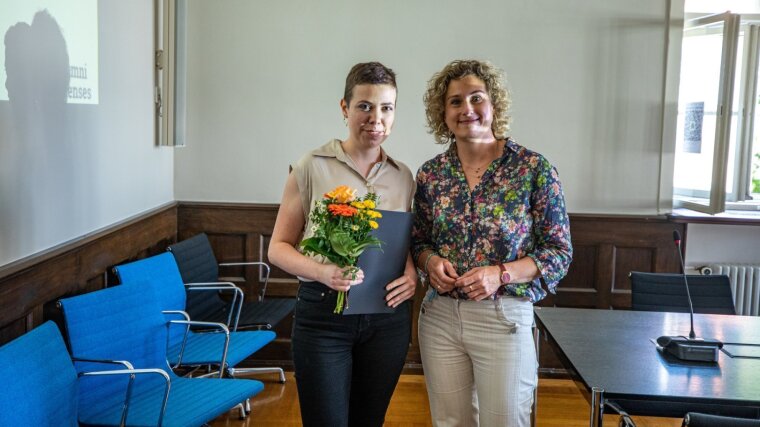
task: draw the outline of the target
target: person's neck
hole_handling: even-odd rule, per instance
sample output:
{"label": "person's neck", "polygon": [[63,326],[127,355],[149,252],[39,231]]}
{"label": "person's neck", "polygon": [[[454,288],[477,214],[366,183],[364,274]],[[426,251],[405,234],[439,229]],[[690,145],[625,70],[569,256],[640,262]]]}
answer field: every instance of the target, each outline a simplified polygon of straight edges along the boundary
{"label": "person's neck", "polygon": [[480,165],[484,163],[492,161],[501,155],[503,147],[503,142],[495,139],[488,141],[457,141],[456,144],[457,154],[462,163],[468,165]]}
{"label": "person's neck", "polygon": [[351,159],[362,175],[366,178],[373,165],[382,160],[382,152],[380,147],[375,147],[367,148],[361,147],[353,140],[349,138],[341,143],[343,149],[347,156]]}

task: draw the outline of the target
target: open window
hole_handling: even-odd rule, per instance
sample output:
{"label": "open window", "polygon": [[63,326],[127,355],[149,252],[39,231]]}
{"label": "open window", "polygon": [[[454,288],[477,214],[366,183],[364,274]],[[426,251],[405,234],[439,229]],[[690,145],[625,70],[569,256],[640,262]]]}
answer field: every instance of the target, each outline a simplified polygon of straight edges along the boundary
{"label": "open window", "polygon": [[683,207],[712,214],[722,212],[727,209],[758,209],[760,205],[760,162],[760,127],[756,132],[754,124],[759,112],[757,108],[758,54],[760,47],[760,19],[755,15],[740,15],[727,12],[722,14],[695,18],[686,22],[683,35],[674,172],[674,207]]}

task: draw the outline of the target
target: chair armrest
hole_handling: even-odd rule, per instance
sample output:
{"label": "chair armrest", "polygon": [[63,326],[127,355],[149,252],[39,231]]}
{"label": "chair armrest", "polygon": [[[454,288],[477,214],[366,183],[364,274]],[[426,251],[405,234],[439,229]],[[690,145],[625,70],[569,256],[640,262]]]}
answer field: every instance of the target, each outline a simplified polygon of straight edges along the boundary
{"label": "chair armrest", "polygon": [[[185,286],[187,291],[205,291],[209,290],[228,291],[234,292],[233,298],[231,302],[227,322],[228,327],[232,326],[233,331],[237,330],[240,315],[244,301],[244,292],[237,286],[230,282],[201,282],[197,283],[186,283]],[[232,323],[233,313],[235,313],[235,319],[234,324]]]}
{"label": "chair armrest", "polygon": [[259,265],[264,266],[267,268],[269,268],[268,264],[267,264],[263,262],[226,262],[224,263],[220,263],[217,265],[222,266],[238,266],[255,265]]}
{"label": "chair armrest", "polygon": [[160,369],[131,369],[126,369],[103,371],[97,371],[83,372],[78,374],[79,378],[91,376],[127,375],[129,375],[129,381],[127,387],[124,406],[122,412],[120,425],[125,425],[132,393],[133,382],[136,376],[146,374],[160,375],[164,378],[165,388],[161,409],[158,420],[157,425],[161,426],[165,412],[171,385],[171,378],[166,372]]}
{"label": "chair armrest", "polygon": [[169,323],[176,324],[183,324],[191,326],[202,326],[209,327],[217,329],[220,329],[229,336],[229,329],[226,325],[222,323],[212,322],[199,321],[187,320],[170,320]]}
{"label": "chair armrest", "polygon": [[189,287],[200,286],[209,286],[218,285],[226,289],[229,288],[237,288],[239,287],[232,282],[226,281],[220,281],[218,282],[201,282],[185,283],[185,286]]}
{"label": "chair armrest", "polygon": [[170,386],[171,379],[167,372],[161,369],[149,368],[151,369],[137,369],[131,368],[133,369],[106,370],[108,371],[92,371],[82,372],[78,374],[79,377],[90,376],[118,375],[124,375],[128,374],[132,375],[145,374],[156,374],[164,377],[165,383]]}
{"label": "chair armrest", "polygon": [[220,373],[219,377],[222,378],[226,364],[226,360],[230,338],[230,333],[228,327],[222,323],[185,320],[171,320],[168,324],[182,324],[186,325],[186,328],[177,363],[174,367],[180,366],[185,348],[189,330],[189,326],[195,325],[219,329],[225,333],[225,338],[220,365]]}
{"label": "chair armrest", "polygon": [[[184,320],[190,320],[190,315],[186,311],[180,310],[164,310],[160,312],[166,315],[170,315],[175,314],[180,316]],[[182,339],[182,345],[179,351],[179,362],[182,362],[182,355],[185,351],[185,343],[187,343],[187,335],[190,331],[190,326],[188,325],[185,329],[185,333]],[[166,350],[168,354],[169,348],[169,333],[166,334]],[[168,333],[168,331],[171,326],[171,319],[166,324],[166,329]],[[172,369],[179,367],[179,363],[175,364],[177,365],[172,366]]]}
{"label": "chair armrest", "polygon": [[605,401],[604,405],[615,411],[620,417],[618,425],[620,427],[636,427],[635,423],[628,413],[619,406],[616,402],[610,401]]}
{"label": "chair armrest", "polygon": [[72,357],[72,362],[89,362],[93,363],[112,364],[121,365],[128,369],[134,369],[133,365],[129,361],[123,360],[115,360],[95,359]]}
{"label": "chair armrest", "polygon": [[161,313],[166,315],[169,314],[176,314],[181,315],[184,319],[185,320],[189,321],[191,320],[189,315],[187,312],[180,310],[165,310]]}
{"label": "chair armrest", "polygon": [[682,426],[697,427],[753,427],[760,426],[760,420],[756,419],[738,418],[728,416],[689,412],[684,417]]}
{"label": "chair armrest", "polygon": [[263,301],[265,296],[267,286],[271,271],[270,267],[267,263],[261,262],[230,262],[226,263],[221,263],[217,264],[221,267],[228,266],[239,266],[258,265],[265,268],[266,272],[265,275],[264,284],[258,298],[259,302]]}

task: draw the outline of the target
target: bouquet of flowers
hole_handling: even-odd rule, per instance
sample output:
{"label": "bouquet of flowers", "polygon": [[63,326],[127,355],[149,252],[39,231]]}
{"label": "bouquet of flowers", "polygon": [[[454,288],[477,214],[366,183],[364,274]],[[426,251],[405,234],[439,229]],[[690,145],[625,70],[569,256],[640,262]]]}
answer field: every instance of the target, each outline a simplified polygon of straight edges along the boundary
{"label": "bouquet of flowers", "polygon": [[[369,247],[380,247],[382,242],[370,234],[371,230],[377,228],[378,224],[375,220],[382,217],[381,213],[375,210],[378,198],[376,194],[370,193],[361,198],[357,199],[356,190],[345,186],[340,186],[325,194],[321,200],[315,202],[315,207],[310,215],[313,236],[303,240],[300,244],[305,254],[320,255],[340,267],[351,267],[348,272],[354,280],[358,269],[356,264],[360,255]],[[339,291],[334,313],[342,313],[343,309],[348,306],[347,292]]]}

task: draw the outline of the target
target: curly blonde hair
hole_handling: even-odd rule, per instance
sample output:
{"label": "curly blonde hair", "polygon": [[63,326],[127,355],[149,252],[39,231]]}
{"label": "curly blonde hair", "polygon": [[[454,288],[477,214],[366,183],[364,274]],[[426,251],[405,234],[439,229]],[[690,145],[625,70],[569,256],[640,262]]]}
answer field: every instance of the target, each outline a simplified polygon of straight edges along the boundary
{"label": "curly blonde hair", "polygon": [[487,92],[494,109],[494,117],[492,125],[494,136],[498,139],[506,139],[511,118],[508,113],[511,103],[511,96],[503,81],[504,77],[503,71],[486,61],[470,60],[456,60],[451,62],[429,80],[427,90],[423,97],[423,101],[425,105],[428,132],[433,135],[437,144],[444,144],[453,142],[453,135],[445,123],[445,96],[451,81],[461,79],[469,75],[473,75],[482,80],[485,84]]}

